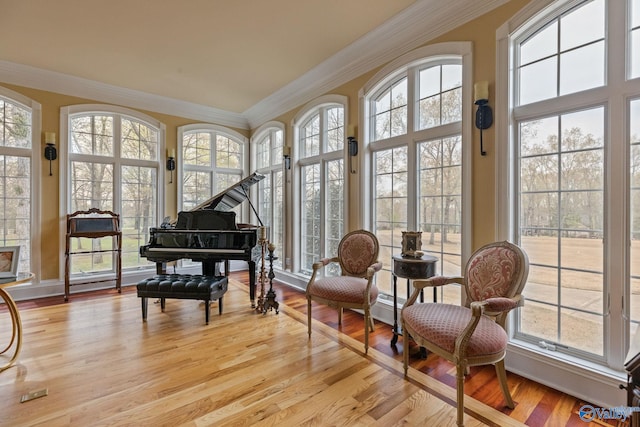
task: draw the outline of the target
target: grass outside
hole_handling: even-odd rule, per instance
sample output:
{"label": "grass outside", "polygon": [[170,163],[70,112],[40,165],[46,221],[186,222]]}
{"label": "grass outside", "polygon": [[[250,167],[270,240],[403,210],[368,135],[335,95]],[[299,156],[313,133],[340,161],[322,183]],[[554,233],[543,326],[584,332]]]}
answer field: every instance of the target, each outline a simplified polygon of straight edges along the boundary
{"label": "grass outside", "polygon": [[[601,239],[579,238],[561,238],[534,236],[522,236],[522,246],[529,258],[530,270],[524,294],[528,300],[520,312],[522,333],[599,355],[603,355],[603,307],[604,269],[603,244]],[[381,237],[380,242],[393,242],[399,246],[381,250],[381,258],[385,270],[379,274],[378,285],[382,292],[392,294],[392,269],[391,256],[400,252],[400,232],[393,235],[389,230]],[[429,235],[423,232],[422,251],[439,251],[441,247],[448,252],[459,253],[459,235],[450,234],[448,243],[440,246],[440,236],[436,234],[433,245],[429,244]],[[640,322],[640,280],[632,280],[630,311],[632,320]],[[438,265],[437,274],[452,275],[461,275],[460,257],[447,257],[443,265]],[[445,291],[444,301],[458,303],[460,293],[450,289]],[[403,278],[398,285],[399,298],[407,298]],[[640,241],[633,241],[632,246],[633,254],[640,254]],[[559,263],[564,268],[558,269]],[[637,276],[640,272],[633,271]]]}
{"label": "grass outside", "polygon": [[[522,332],[534,336],[601,355],[603,351],[603,250],[602,240],[585,238],[564,238],[559,240],[552,237],[524,236],[521,245],[527,253],[531,264],[528,282],[523,293],[529,300],[521,311]],[[391,256],[400,252],[401,234],[383,230],[378,236],[381,243],[380,259],[383,263],[383,270],[377,275],[377,283],[381,292],[391,295],[393,279]],[[90,254],[74,255],[72,259],[72,272],[101,271],[113,271],[113,258],[110,252]],[[146,260],[139,257],[139,247],[148,243],[138,238],[136,233],[124,231],[123,235],[122,260],[123,268],[145,264]],[[439,241],[441,236],[436,233],[432,244],[428,233],[423,233],[422,250],[426,251],[460,253],[460,234],[449,234],[447,244],[441,245]],[[108,251],[112,246],[112,237],[100,239],[72,239],[72,251],[88,251],[93,246]],[[436,267],[436,274],[459,275],[461,270],[459,256],[445,256],[444,264],[440,259]],[[633,280],[631,292],[631,319],[640,321],[640,280]],[[456,304],[460,299],[460,289],[455,285],[446,286],[438,300]],[[398,283],[399,298],[403,301],[406,297],[406,280],[400,279]],[[640,253],[640,241],[633,241],[632,248],[635,254]],[[557,270],[558,258],[566,269]]]}

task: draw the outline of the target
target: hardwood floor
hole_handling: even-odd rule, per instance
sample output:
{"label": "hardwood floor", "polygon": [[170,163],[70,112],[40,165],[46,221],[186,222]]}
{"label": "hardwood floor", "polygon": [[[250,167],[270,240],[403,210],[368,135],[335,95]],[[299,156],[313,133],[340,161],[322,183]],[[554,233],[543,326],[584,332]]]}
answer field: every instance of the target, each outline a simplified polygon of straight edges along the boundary
{"label": "hardwood floor", "polygon": [[[25,328],[31,335],[42,335],[37,348],[24,347],[20,360],[25,360],[25,366],[18,365],[0,375],[0,425],[211,425],[211,408],[219,408],[216,416],[224,416],[231,425],[251,425],[258,420],[269,420],[275,426],[284,412],[304,425],[320,425],[319,418],[312,422],[304,412],[305,386],[288,392],[286,412],[281,399],[268,400],[269,393],[280,393],[295,380],[283,375],[293,363],[325,369],[330,362],[321,346],[332,346],[314,332],[311,359],[285,360],[283,355],[292,353],[268,340],[272,333],[263,320],[245,332],[234,330],[233,303],[225,304],[225,320],[211,329],[223,335],[203,337],[202,328],[173,328],[172,321],[202,322],[201,317],[185,310],[173,313],[182,317],[167,319],[150,310],[149,321],[144,328],[139,328],[139,304],[137,300],[112,303],[115,290],[72,295],[66,309],[48,312],[50,317],[30,319]],[[445,401],[444,407],[432,400],[426,405],[436,413],[415,412],[424,402],[413,382],[398,381],[398,377],[360,363],[348,353],[341,354],[341,368],[320,380],[322,387],[335,384],[348,372],[362,371],[360,391],[345,398],[365,411],[356,420],[348,405],[338,408],[330,405],[332,413],[323,414],[323,421],[340,425],[346,420],[355,425],[393,425],[403,413],[404,425],[416,425],[406,420],[429,419],[428,425],[449,425],[455,396],[444,392],[439,397]],[[516,424],[520,422],[530,426],[564,426],[607,425],[601,422],[584,423],[578,415],[578,410],[585,402],[511,373],[507,376],[517,408],[511,410],[503,406],[502,396],[492,367],[473,367],[465,385],[466,395],[503,413]],[[221,347],[227,356],[205,376],[205,382],[220,381],[229,370],[245,369],[243,362],[257,357],[264,361],[265,371],[246,374],[260,379],[258,393],[246,384],[234,385],[219,396],[211,396],[202,390],[202,367],[210,362],[199,355]],[[342,326],[338,326],[336,310],[314,304],[313,317],[328,328],[337,329],[355,342],[354,349],[364,340],[362,316],[352,311],[345,311]],[[54,397],[53,393],[37,405],[49,415],[29,413],[35,405],[20,406],[5,399],[12,382],[33,388],[64,386],[64,395]],[[455,370],[452,365],[431,354],[427,359],[411,358],[411,365],[437,384],[455,385]],[[389,346],[392,334],[390,325],[376,322],[376,330],[370,336],[370,347],[401,365],[402,357],[401,341],[396,348]],[[277,300],[286,303],[287,309],[303,323],[306,316],[306,300],[302,292],[274,281]],[[18,303],[20,310],[64,305],[61,296]],[[395,397],[381,396],[374,383],[403,385],[404,391]],[[87,324],[70,335],[59,326],[47,329],[52,322]],[[45,367],[29,364],[30,352],[48,352]],[[132,386],[135,398],[124,398],[123,393],[115,389],[120,381]],[[135,343],[161,331],[163,339],[141,348]],[[163,385],[142,379],[147,375],[161,373],[169,378]],[[295,338],[301,343],[288,343],[295,348],[305,347],[307,339],[305,330]],[[91,308],[82,301],[103,298],[109,304]],[[174,355],[176,346],[189,346],[195,355]],[[132,407],[158,414],[135,419]],[[248,273],[232,273],[231,278],[248,283]],[[113,327],[131,336],[131,340],[122,340],[122,336],[109,332]],[[261,401],[259,409],[244,408],[254,399]],[[284,317],[271,314],[268,321],[284,322]],[[29,423],[7,423],[10,415]],[[99,415],[109,416],[110,422],[94,422]],[[467,416],[467,426],[479,425],[477,421]],[[135,293],[135,287],[123,287],[123,293]],[[182,402],[166,398],[175,394],[181,396]],[[492,422],[484,421],[491,425],[508,425],[506,421]],[[62,352],[55,345],[70,346],[69,350]],[[282,329],[282,324],[270,323],[270,328]],[[98,365],[101,372],[91,372]],[[407,401],[412,405],[399,407]],[[65,410],[71,404],[74,411]],[[428,388],[437,392],[438,386]],[[49,377],[46,384],[40,380]]]}
{"label": "hardwood floor", "polygon": [[[612,421],[608,424],[602,421],[586,423],[579,418],[579,410],[586,402],[569,395],[512,373],[508,373],[508,382],[516,407],[512,410],[503,405],[503,399],[493,366],[471,367],[471,372],[465,383],[465,393],[520,422],[533,427],[551,426],[624,425],[629,423],[618,423]],[[361,314],[345,309],[342,326],[338,326],[336,311],[328,307],[314,304],[312,313],[314,318],[364,343],[363,319]],[[426,359],[412,358],[410,362],[411,366],[447,385],[455,388],[455,367],[447,361],[431,354]],[[392,330],[389,325],[375,321],[376,330],[368,336],[371,347],[402,362],[402,346],[401,337],[396,347],[391,347]],[[291,287],[280,284],[276,281],[273,285],[280,300],[286,301],[287,305],[307,315],[307,304],[303,292]],[[241,273],[235,273],[238,280],[248,283],[248,277]]]}

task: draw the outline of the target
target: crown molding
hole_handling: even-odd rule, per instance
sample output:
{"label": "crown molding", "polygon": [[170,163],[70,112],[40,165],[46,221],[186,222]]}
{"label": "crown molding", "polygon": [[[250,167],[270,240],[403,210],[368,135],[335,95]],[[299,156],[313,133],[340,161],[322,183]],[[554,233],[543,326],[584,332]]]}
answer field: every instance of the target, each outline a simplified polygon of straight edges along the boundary
{"label": "crown molding", "polygon": [[77,77],[66,74],[0,60],[0,81],[11,84],[103,102],[113,104],[181,117],[243,129],[249,129],[249,124],[244,115],[189,102],[147,93],[142,91],[134,90]]}
{"label": "crown molding", "polygon": [[0,81],[11,84],[73,96],[211,123],[242,129],[253,129],[330,91],[430,41],[439,36],[508,2],[510,0],[449,0],[445,2],[438,0],[417,0],[414,4],[376,28],[297,79],[262,100],[244,112],[237,113],[126,88],[115,86],[65,74],[0,60]]}
{"label": "crown molding", "polygon": [[439,0],[418,0],[414,4],[300,77],[261,101],[244,112],[252,128],[304,104],[310,100],[354,79],[426,43],[435,38],[472,20],[508,2],[510,0],[450,0],[444,4]]}

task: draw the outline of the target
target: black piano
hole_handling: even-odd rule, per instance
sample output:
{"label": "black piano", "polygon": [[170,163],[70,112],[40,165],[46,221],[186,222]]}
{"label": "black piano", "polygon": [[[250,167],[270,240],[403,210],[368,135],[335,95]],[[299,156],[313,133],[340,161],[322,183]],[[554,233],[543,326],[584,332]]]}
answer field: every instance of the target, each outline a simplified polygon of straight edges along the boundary
{"label": "black piano", "polygon": [[256,262],[261,258],[261,250],[258,244],[260,228],[236,222],[236,213],[231,210],[247,199],[262,226],[262,223],[248,197],[248,188],[263,179],[264,175],[254,173],[191,210],[179,212],[177,220],[173,223],[166,221],[158,228],[151,228],[149,245],[140,246],[140,254],[156,264],[157,274],[166,274],[166,262],[187,259],[202,262],[202,275],[216,275],[218,264],[225,261],[225,274],[228,274],[228,260],[243,260],[249,263],[250,291],[251,306],[255,308]]}

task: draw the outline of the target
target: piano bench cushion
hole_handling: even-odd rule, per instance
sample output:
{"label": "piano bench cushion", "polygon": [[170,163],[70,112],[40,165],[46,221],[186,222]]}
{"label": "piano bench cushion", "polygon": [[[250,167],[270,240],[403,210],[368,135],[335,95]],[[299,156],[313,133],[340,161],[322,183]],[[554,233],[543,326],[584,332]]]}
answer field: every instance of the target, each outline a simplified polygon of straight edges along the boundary
{"label": "piano bench cushion", "polygon": [[[228,288],[228,278],[224,276],[214,276],[179,274],[161,274],[141,281],[137,283],[137,296],[143,299],[143,320],[146,320],[146,298],[160,298],[162,301],[162,307],[164,312],[164,299],[168,298],[181,299],[191,299],[209,301],[219,300],[219,311],[222,315],[222,299]],[[205,318],[207,324],[209,322],[208,306],[205,312]]]}

